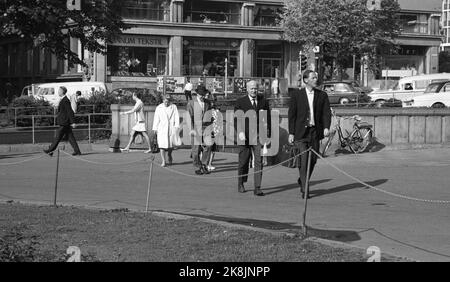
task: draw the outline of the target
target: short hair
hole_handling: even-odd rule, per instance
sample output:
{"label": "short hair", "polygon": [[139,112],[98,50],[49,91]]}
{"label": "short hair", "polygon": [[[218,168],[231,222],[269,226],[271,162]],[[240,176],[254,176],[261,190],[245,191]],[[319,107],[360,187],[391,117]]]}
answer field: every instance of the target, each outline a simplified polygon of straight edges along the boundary
{"label": "short hair", "polygon": [[81,96],[82,95],[81,91],[76,91],[76,96]]}
{"label": "short hair", "polygon": [[302,80],[304,83],[305,79],[308,79],[311,73],[316,73],[315,71],[311,70],[307,70],[303,73]]}
{"label": "short hair", "polygon": [[137,91],[133,93],[138,99],[142,99],[143,97],[143,93],[138,91]]}
{"label": "short hair", "polygon": [[164,94],[163,97],[163,101],[167,99],[168,101],[172,101],[172,98],[170,94]]}
{"label": "short hair", "polygon": [[246,87],[248,88],[248,85],[252,83],[256,83],[255,84],[258,88],[259,84],[258,81],[254,80],[251,80],[246,83]]}
{"label": "short hair", "polygon": [[60,89],[62,89],[64,94],[68,93],[67,92],[67,88],[63,86],[61,86]]}

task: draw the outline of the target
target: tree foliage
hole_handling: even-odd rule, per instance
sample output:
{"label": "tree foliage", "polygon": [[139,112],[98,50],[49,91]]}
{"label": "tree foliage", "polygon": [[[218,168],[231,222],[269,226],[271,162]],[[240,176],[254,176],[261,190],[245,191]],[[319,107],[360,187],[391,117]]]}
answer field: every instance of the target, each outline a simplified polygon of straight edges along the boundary
{"label": "tree foliage", "polygon": [[67,59],[70,66],[77,64],[86,65],[78,55],[70,50],[69,42],[69,38],[78,38],[84,48],[92,52],[105,54],[106,50],[106,43],[110,43],[126,26],[123,22],[120,13],[121,5],[120,0],[83,0],[82,10],[67,10],[66,1],[60,0],[0,0],[0,26],[1,24],[0,38],[15,36],[34,42],[34,46],[44,48],[55,54],[61,59]]}
{"label": "tree foliage", "polygon": [[284,38],[289,41],[300,43],[304,51],[308,52],[313,46],[321,46],[329,54],[335,56],[337,65],[342,67],[347,59],[353,55],[365,58],[372,68],[377,64],[377,48],[381,47],[395,50],[394,38],[400,34],[400,24],[397,17],[400,7],[396,0],[381,0],[381,10],[368,10],[365,0],[285,0],[285,9],[281,17],[280,23],[284,31]]}

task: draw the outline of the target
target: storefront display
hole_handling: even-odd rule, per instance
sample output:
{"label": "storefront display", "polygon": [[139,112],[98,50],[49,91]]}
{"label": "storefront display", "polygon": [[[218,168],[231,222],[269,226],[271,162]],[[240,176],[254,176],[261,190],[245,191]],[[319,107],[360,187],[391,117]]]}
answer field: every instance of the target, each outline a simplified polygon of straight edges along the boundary
{"label": "storefront display", "polygon": [[155,77],[158,75],[164,75],[167,71],[167,60],[168,38],[166,37],[131,35],[120,35],[113,43],[108,45],[107,62],[107,75],[112,76],[150,76]]}
{"label": "storefront display", "polygon": [[[220,76],[225,76],[225,72],[227,69],[227,76],[237,76],[239,68],[239,56],[240,40],[203,38],[186,38],[183,42],[184,47],[183,56],[183,63],[184,75]],[[229,60],[227,66],[225,66],[225,59]]]}

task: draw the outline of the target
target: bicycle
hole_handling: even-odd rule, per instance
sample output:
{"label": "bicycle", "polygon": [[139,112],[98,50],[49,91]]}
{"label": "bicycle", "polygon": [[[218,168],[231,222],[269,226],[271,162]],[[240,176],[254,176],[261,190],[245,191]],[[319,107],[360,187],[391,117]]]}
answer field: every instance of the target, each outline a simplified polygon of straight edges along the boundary
{"label": "bicycle", "polygon": [[[336,120],[337,122],[334,128],[330,130],[330,134],[321,153],[322,156],[325,157],[327,151],[331,145],[333,139],[337,131],[340,143],[342,148],[349,147],[350,151],[356,154],[364,152],[371,143],[374,134],[372,129],[372,125],[362,121],[361,117],[357,115],[347,118],[337,117],[334,110],[332,108],[332,115]],[[346,134],[345,138],[341,126],[341,119],[351,119],[355,121],[353,125],[353,131],[350,133],[345,129]]]}

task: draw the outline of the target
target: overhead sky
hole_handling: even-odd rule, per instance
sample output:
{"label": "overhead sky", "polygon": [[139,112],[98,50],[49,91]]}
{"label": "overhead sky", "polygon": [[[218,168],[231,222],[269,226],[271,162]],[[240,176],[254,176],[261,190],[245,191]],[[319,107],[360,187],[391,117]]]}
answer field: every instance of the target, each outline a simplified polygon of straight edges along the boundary
{"label": "overhead sky", "polygon": [[431,11],[435,11],[439,13],[442,11],[442,1],[444,0],[398,0],[399,3],[401,8],[405,10],[420,10]]}

